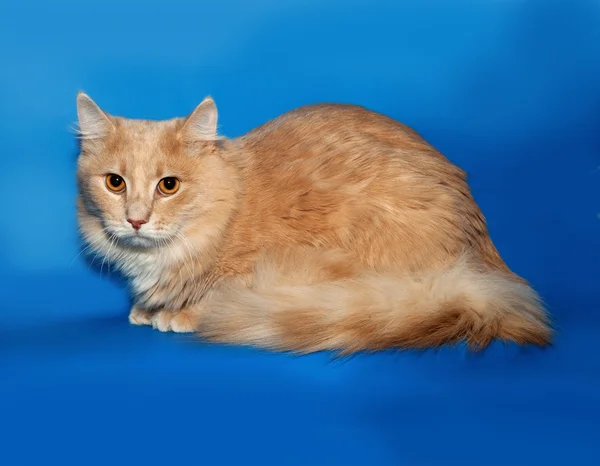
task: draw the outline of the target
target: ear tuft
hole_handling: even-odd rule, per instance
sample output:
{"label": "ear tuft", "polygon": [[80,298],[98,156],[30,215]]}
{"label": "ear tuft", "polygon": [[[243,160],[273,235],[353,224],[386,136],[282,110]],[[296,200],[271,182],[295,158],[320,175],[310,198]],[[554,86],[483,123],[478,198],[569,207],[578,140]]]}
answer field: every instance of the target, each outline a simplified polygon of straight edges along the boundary
{"label": "ear tuft", "polygon": [[81,139],[86,140],[100,139],[108,135],[110,131],[115,127],[109,116],[85,93],[79,92],[77,96],[77,110],[79,123],[78,134]]}
{"label": "ear tuft", "polygon": [[206,141],[212,141],[220,139],[217,133],[217,126],[218,114],[216,105],[211,97],[206,97],[186,119],[183,127],[181,133],[185,141],[189,142]]}

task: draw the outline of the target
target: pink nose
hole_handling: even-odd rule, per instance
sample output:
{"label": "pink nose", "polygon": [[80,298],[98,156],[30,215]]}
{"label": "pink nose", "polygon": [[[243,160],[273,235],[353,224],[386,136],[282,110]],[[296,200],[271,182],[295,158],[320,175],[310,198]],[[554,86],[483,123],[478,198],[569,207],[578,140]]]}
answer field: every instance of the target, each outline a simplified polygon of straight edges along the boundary
{"label": "pink nose", "polygon": [[127,219],[127,222],[129,222],[135,230],[139,230],[143,224],[145,224],[148,222],[145,220],[139,220]]}

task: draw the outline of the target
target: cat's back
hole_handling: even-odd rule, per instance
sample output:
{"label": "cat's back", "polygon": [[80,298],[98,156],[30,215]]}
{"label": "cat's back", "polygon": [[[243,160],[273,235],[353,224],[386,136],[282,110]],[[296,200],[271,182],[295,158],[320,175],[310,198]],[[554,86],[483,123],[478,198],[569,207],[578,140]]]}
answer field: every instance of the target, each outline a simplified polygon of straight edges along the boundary
{"label": "cat's back", "polygon": [[322,155],[336,149],[341,151],[365,145],[384,145],[429,151],[433,150],[419,134],[407,126],[384,115],[356,105],[348,104],[315,104],[301,107],[290,111],[254,129],[240,139],[244,146],[254,151],[267,152],[273,151],[282,154],[298,153],[306,157],[316,154]]}
{"label": "cat's back", "polygon": [[301,107],[286,113],[254,129],[238,140],[250,158],[248,175],[252,178],[257,177],[265,184],[273,183],[281,186],[287,183],[296,183],[308,178],[314,182],[322,182],[332,187],[336,180],[346,185],[356,183],[360,185],[376,178],[383,188],[397,190],[399,180],[406,185],[416,182],[424,188],[423,180],[451,185],[460,191],[465,191],[466,174],[424,140],[416,131],[393,119],[360,106],[348,104],[316,104]]}
{"label": "cat's back", "polygon": [[[438,152],[411,129],[388,117],[357,106],[338,104],[322,104],[303,107],[287,113],[257,128],[238,140],[242,144],[244,189],[243,203],[231,228],[230,241],[224,257],[251,258],[262,248],[294,244],[342,249],[359,255],[362,262],[383,267],[401,266],[432,266],[448,257],[449,250],[456,255],[468,244],[473,245],[480,243],[490,261],[497,261],[497,253],[486,237],[484,220],[470,193],[464,172]],[[408,242],[400,244],[397,238],[407,238]]]}

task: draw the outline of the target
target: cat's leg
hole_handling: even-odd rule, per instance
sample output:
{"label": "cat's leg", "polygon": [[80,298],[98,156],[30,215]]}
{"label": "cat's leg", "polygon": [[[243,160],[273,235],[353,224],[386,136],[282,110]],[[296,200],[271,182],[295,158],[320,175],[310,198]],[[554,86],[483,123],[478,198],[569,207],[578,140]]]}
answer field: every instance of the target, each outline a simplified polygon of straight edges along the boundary
{"label": "cat's leg", "polygon": [[150,311],[138,308],[134,305],[131,309],[129,316],[129,322],[134,325],[152,325],[152,317],[154,313]]}
{"label": "cat's leg", "polygon": [[241,275],[225,280],[211,290],[203,296],[202,300],[180,310],[160,310],[154,313],[151,318],[151,324],[153,328],[162,332],[191,333],[195,333],[199,331],[203,322],[210,310],[227,296],[227,291],[231,289],[242,288],[242,289],[250,287],[252,283],[252,276],[248,274],[246,275]]}
{"label": "cat's leg", "polygon": [[152,327],[162,332],[191,333],[197,331],[200,324],[200,319],[202,312],[199,304],[195,306],[177,311],[163,310],[156,312],[151,318],[151,323]]}

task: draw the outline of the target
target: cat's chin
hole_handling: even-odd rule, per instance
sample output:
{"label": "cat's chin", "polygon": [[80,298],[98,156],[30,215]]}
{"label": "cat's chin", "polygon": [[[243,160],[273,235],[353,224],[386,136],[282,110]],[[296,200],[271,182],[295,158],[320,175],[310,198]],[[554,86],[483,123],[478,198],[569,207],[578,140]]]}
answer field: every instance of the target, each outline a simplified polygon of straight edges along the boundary
{"label": "cat's chin", "polygon": [[119,237],[119,241],[121,244],[123,246],[135,249],[152,249],[158,247],[166,241],[164,239],[145,236],[143,235],[136,234],[134,235],[128,235]]}

